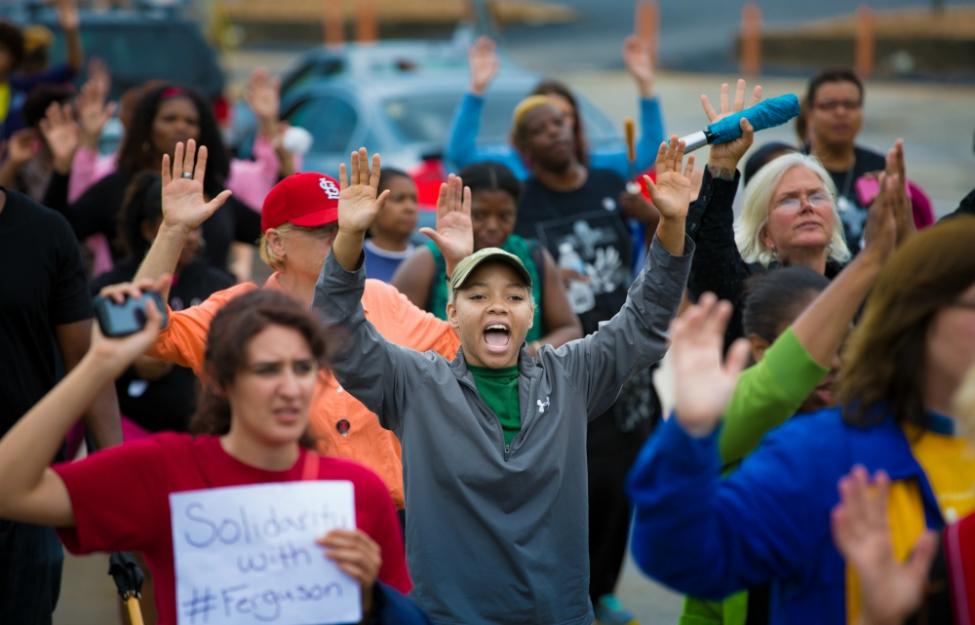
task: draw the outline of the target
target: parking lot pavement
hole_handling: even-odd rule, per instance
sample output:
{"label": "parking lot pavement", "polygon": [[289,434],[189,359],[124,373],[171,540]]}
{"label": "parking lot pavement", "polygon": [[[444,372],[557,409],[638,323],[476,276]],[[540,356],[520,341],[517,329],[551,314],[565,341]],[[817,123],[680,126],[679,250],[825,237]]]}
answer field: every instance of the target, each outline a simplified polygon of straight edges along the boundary
{"label": "parking lot pavement", "polygon": [[[61,594],[53,625],[113,625],[120,622],[119,600],[111,579],[107,574],[108,558],[102,554],[82,557],[66,556]],[[683,602],[680,596],[648,580],[628,560],[618,586],[618,595],[621,601],[639,620],[642,625],[675,625]]]}

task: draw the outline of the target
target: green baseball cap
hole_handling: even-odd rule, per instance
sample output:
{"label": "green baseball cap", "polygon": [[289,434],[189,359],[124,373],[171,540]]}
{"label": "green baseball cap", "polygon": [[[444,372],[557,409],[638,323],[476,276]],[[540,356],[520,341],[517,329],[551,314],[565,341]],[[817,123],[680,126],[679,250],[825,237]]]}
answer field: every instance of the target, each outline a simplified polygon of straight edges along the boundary
{"label": "green baseball cap", "polygon": [[488,247],[479,250],[461,260],[454,269],[453,273],[449,280],[449,288],[453,291],[461,288],[472,273],[481,265],[486,262],[502,262],[507,264],[515,270],[518,275],[522,278],[527,286],[531,287],[532,283],[531,276],[522,262],[517,256],[497,247]]}

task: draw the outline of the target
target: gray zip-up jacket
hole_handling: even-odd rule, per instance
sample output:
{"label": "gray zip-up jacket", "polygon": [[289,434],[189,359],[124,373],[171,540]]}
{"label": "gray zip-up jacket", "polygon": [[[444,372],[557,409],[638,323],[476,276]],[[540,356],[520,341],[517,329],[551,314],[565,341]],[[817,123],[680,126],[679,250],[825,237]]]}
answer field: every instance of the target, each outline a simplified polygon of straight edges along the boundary
{"label": "gray zip-up jacket", "polygon": [[644,269],[632,285],[623,308],[596,333],[554,349],[544,346],[535,359],[522,350],[519,362],[520,431],[507,448],[498,418],[480,397],[461,352],[452,363],[433,352],[420,353],[386,342],[364,316],[360,302],[365,278],[364,267],[348,273],[329,254],[316,287],[314,305],[328,326],[345,335],[330,355],[330,363],[341,386],[378,415],[383,426],[394,431],[402,442],[407,516],[406,541],[409,566],[415,585],[412,596],[437,624],[590,625],[594,618],[589,598],[587,458],[586,447],[587,421],[608,410],[631,373],[660,359],[667,349],[667,329],[679,305],[689,271],[693,243],[687,238],[685,256],[673,257],[655,240]]}

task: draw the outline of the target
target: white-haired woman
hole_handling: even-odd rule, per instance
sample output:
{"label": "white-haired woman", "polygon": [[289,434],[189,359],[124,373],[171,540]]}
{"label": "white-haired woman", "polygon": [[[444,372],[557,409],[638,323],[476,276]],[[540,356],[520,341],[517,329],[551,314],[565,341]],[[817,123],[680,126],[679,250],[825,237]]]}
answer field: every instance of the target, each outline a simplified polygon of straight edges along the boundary
{"label": "white-haired woman", "polygon": [[[850,258],[835,200],[835,189],[830,176],[815,157],[794,153],[784,154],[768,162],[752,178],[745,190],[744,210],[735,224],[732,207],[739,180],[738,162],[751,145],[753,137],[751,126],[742,120],[743,137],[721,146],[712,146],[704,186],[688,217],[688,230],[697,245],[688,286],[693,297],[709,291],[734,304],[734,313],[728,325],[726,339],[728,343],[743,334],[741,316],[745,281],[749,276],[779,266],[806,266],[832,279]],[[733,105],[729,104],[728,85],[722,85],[720,114],[702,97],[706,113],[711,121],[744,108],[745,82],[739,79]],[[887,154],[887,173],[903,173],[903,149],[900,141]],[[753,102],[760,98],[760,88],[755,87]],[[903,231],[898,216],[898,232]]]}
{"label": "white-haired woman", "polygon": [[776,265],[804,265],[822,274],[829,274],[847,262],[851,255],[844,238],[843,229],[835,227],[841,223],[835,200],[835,188],[829,174],[815,157],[798,153],[789,153],[777,157],[764,166],[745,189],[744,208],[734,227],[734,239],[742,260],[746,263],[766,268]]}

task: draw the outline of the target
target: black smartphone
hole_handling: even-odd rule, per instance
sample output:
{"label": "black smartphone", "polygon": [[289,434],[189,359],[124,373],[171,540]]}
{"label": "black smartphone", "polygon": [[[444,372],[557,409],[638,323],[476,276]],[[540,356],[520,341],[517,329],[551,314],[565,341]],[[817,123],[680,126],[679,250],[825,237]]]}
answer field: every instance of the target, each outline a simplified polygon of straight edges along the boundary
{"label": "black smartphone", "polygon": [[110,298],[99,296],[94,298],[95,315],[102,333],[108,337],[120,337],[136,333],[143,328],[147,319],[145,309],[146,301],[151,299],[162,316],[162,327],[166,327],[167,319],[167,309],[159,293],[152,291],[144,291],[140,298],[126,298],[123,303],[117,304]]}

